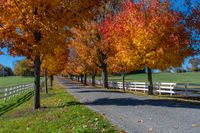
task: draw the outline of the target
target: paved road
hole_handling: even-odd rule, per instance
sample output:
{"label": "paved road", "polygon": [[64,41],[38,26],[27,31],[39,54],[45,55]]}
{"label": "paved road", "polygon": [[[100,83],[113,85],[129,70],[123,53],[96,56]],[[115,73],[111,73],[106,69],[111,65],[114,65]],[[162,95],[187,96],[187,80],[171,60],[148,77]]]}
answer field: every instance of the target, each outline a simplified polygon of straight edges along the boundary
{"label": "paved road", "polygon": [[127,94],[119,92],[110,92],[107,90],[99,89],[95,89],[91,87],[84,86],[78,83],[59,77],[58,79],[63,86],[72,94],[84,104],[96,111],[106,115],[115,125],[129,133],[200,133],[200,106],[195,106],[187,104],[179,103],[166,100],[158,100],[137,96],[131,94]]}

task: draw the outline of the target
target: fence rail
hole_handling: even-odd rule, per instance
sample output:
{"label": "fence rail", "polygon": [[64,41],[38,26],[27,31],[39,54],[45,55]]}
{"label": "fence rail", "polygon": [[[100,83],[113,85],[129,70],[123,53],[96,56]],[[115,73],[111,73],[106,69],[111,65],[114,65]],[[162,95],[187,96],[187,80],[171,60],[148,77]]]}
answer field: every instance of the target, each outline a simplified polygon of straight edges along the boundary
{"label": "fence rail", "polygon": [[[171,97],[173,94],[178,95],[179,95],[187,97],[200,97],[200,84],[182,83],[172,83],[158,82],[154,82],[154,91],[160,95],[168,93]],[[144,93],[148,92],[148,87],[149,83],[147,82],[125,82],[124,86],[126,90],[137,91],[143,91]],[[118,89],[122,89],[123,87],[123,83],[121,82],[109,81],[108,84],[109,88]],[[101,80],[95,80],[96,85],[101,86],[103,86],[103,81]],[[90,79],[87,80],[88,83],[92,83],[92,80]]]}
{"label": "fence rail", "polygon": [[[0,88],[0,100],[3,99],[5,101],[12,99],[11,98],[21,94],[28,90],[33,90],[34,88],[34,83],[29,83],[31,84],[26,84],[14,86],[10,87]],[[41,86],[43,86],[44,82],[45,81],[41,81]]]}

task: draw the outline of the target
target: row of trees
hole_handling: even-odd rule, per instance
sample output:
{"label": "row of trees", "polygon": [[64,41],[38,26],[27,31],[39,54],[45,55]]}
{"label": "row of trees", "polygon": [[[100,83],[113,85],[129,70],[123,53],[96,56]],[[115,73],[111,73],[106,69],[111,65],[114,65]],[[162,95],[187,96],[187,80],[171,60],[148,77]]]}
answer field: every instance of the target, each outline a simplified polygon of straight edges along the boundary
{"label": "row of trees", "polygon": [[[1,48],[6,47],[13,56],[19,55],[24,56],[33,61],[34,66],[35,86],[35,96],[34,109],[40,108],[40,73],[45,73],[45,77],[61,73],[65,74],[76,75],[86,78],[88,74],[92,75],[93,86],[96,74],[102,74],[104,87],[108,87],[108,72],[115,72],[122,73],[124,79],[127,72],[144,69],[144,66],[148,68],[148,76],[150,84],[149,89],[149,94],[153,94],[153,88],[151,74],[151,69],[156,68],[163,70],[171,66],[179,66],[185,57],[194,54],[194,49],[191,44],[194,37],[194,31],[199,34],[199,8],[190,7],[192,13],[185,15],[176,10],[173,10],[169,0],[159,1],[161,0],[141,0],[137,1],[127,0],[75,0],[71,1],[53,0],[0,0],[0,39],[2,42],[0,45]],[[46,81],[46,92],[48,92]]]}
{"label": "row of trees", "polygon": [[[60,73],[60,67],[63,68],[62,62],[66,62],[66,57],[69,55],[65,53],[68,52],[67,47],[66,39],[71,36],[69,29],[77,25],[80,25],[83,20],[87,20],[92,18],[97,13],[97,9],[100,5],[102,3],[97,0],[77,0],[73,1],[51,0],[28,0],[24,1],[20,0],[0,0],[0,39],[2,42],[0,45],[1,48],[5,47],[9,49],[10,54],[14,56],[18,55],[26,57],[34,62],[35,90],[35,97],[34,108],[36,109],[40,108],[40,76],[41,70],[48,70],[48,73],[51,77],[51,74]],[[65,58],[61,58],[64,56]]]}
{"label": "row of trees", "polygon": [[[125,74],[131,71],[144,69],[147,66],[149,86],[149,95],[153,94],[152,69],[156,69],[165,70],[170,67],[176,67],[180,66],[186,57],[196,54],[195,48],[197,48],[197,38],[194,37],[194,32],[196,31],[195,35],[199,34],[199,19],[197,19],[199,12],[199,3],[194,3],[198,6],[194,9],[192,9],[188,6],[191,10],[191,14],[185,14],[177,10],[172,9],[172,6],[169,0],[162,1],[158,0],[142,0],[140,1],[129,1],[123,2],[122,8],[114,8],[113,3],[107,3],[102,12],[103,19],[95,21],[84,22],[83,25],[72,29],[74,35],[72,41],[69,58],[69,64],[66,66],[69,67],[69,72],[73,75],[78,75],[82,76],[88,73],[94,76],[98,71],[102,71],[102,75],[104,87],[108,88],[108,83],[107,72],[113,72],[122,73],[124,84]],[[186,6],[190,3],[187,1]]]}

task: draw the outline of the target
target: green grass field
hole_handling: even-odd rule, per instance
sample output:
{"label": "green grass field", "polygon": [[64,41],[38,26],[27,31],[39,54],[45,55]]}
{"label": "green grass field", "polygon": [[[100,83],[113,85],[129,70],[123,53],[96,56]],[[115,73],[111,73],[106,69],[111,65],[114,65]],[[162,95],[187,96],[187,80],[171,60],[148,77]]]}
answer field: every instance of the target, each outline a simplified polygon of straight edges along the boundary
{"label": "green grass field", "polygon": [[[200,84],[200,72],[188,72],[184,73],[157,73],[153,74],[153,81],[156,82],[169,82],[186,83],[193,83]],[[126,75],[126,81],[135,81],[146,82],[147,80],[147,74],[129,74],[131,75]],[[122,77],[120,76],[109,76],[109,80],[116,81],[122,81]],[[96,78],[99,79],[100,79],[100,77]]]}
{"label": "green grass field", "polygon": [[58,132],[61,133],[71,133],[69,132],[78,133],[94,133],[92,132],[99,133],[103,132],[112,133],[119,132],[105,117],[104,115],[100,115],[97,113],[92,111],[83,105],[80,104],[73,96],[68,93],[58,84],[56,84],[53,89],[49,90],[49,96],[42,93],[41,98],[41,104],[42,108],[39,110],[33,110],[33,98],[27,101],[31,94],[28,94],[14,102],[6,105],[0,105],[0,112],[7,106],[16,106],[20,101],[25,103],[19,105],[12,110],[0,116],[0,133],[6,133],[24,132],[33,133],[37,132],[44,133]]}
{"label": "green grass field", "polygon": [[15,76],[11,76],[9,77],[0,77],[0,88],[11,86],[19,85],[22,84],[33,83],[34,79],[33,77],[27,77]]}

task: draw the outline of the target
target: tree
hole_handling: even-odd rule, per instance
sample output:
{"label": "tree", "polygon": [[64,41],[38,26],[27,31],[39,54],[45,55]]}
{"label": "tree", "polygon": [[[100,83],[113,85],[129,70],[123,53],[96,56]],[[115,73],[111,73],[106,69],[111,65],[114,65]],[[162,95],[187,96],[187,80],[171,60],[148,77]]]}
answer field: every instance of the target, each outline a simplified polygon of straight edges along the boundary
{"label": "tree", "polygon": [[197,54],[197,56],[200,52],[200,4],[199,0],[185,0],[185,8],[187,9],[184,13],[185,19],[184,17],[185,23],[185,25],[189,31],[193,33],[190,36],[190,42],[193,47],[195,50],[195,54]]}
{"label": "tree", "polygon": [[[109,55],[111,55],[112,50],[109,46],[108,44],[103,42],[103,38],[101,37],[101,33],[99,29],[99,24],[94,21],[90,21],[92,22],[85,22],[83,26],[82,27],[78,27],[72,30],[72,31],[74,35],[74,39],[72,43],[77,44],[75,48],[79,51],[76,53],[78,54],[76,55],[86,59],[81,60],[85,63],[85,71],[88,66],[97,67],[102,70],[103,87],[108,88],[108,72],[107,68],[108,68],[106,61]],[[92,70],[95,74],[96,68]]]}
{"label": "tree", "polygon": [[42,62],[41,68],[43,69],[45,80],[45,88],[46,94],[48,94],[47,77],[48,75],[50,78],[50,84],[52,88],[53,86],[53,76],[57,74],[60,74],[65,68],[66,64],[68,60],[68,49],[66,45],[66,44],[63,43],[65,42],[59,42],[64,44],[63,45],[59,47],[55,48],[54,49],[54,50],[45,55],[43,59],[43,64]]}
{"label": "tree", "polygon": [[192,66],[192,71],[198,71],[199,70],[200,60],[199,58],[193,58],[189,60],[189,64],[190,62]]}
{"label": "tree", "polygon": [[0,76],[13,76],[13,72],[11,68],[6,66],[4,66],[0,64]]}
{"label": "tree", "polygon": [[24,59],[23,60],[17,61],[14,67],[14,74],[18,76],[33,76],[34,75],[34,71],[33,64],[30,60]]}
{"label": "tree", "polygon": [[123,45],[129,54],[126,58],[130,62],[132,61],[138,69],[142,69],[146,66],[148,69],[148,80],[150,84],[148,93],[151,95],[153,94],[153,86],[151,69],[159,69],[164,70],[171,66],[177,67],[181,65],[184,58],[193,54],[192,48],[189,43],[189,33],[186,29],[184,24],[182,24],[183,17],[179,12],[172,10],[170,6],[170,2],[166,0],[167,1],[162,2],[158,0],[154,0],[150,1],[127,2],[124,6],[123,10],[113,17],[105,19],[106,26],[102,27],[102,32],[109,43],[111,42],[117,45]]}
{"label": "tree", "polygon": [[[112,50],[107,43],[104,43],[103,40],[99,27],[99,24],[107,14],[113,13],[121,9],[120,5],[125,0],[116,0],[110,1],[102,0],[99,2],[104,3],[98,9],[98,14],[93,21],[86,21],[81,25],[77,27],[72,29],[73,37],[72,41],[73,45],[73,50],[76,54],[72,55],[71,58],[72,61],[76,61],[73,63],[69,63],[69,65],[67,66],[74,66],[74,67],[67,67],[71,69],[72,69],[70,74],[73,73],[79,73],[81,78],[84,73],[85,78],[87,73],[93,74],[92,75],[92,82],[94,86],[95,84],[95,77],[98,69],[101,69],[102,71],[103,86],[106,88],[108,87],[108,66],[106,62],[107,59]],[[74,68],[79,68],[79,71],[78,69],[74,70]],[[79,62],[79,66],[78,64],[77,62]]]}
{"label": "tree", "polygon": [[35,77],[35,99],[34,108],[36,109],[40,108],[40,75],[41,59],[43,55],[55,46],[53,43],[49,43],[49,41],[60,40],[59,35],[65,33],[68,35],[64,27],[71,27],[80,23],[82,19],[91,18],[95,13],[91,11],[96,5],[100,4],[95,0],[80,0],[74,1],[46,0],[40,1],[42,0],[28,0],[24,1],[20,0],[3,0],[1,2],[0,31],[0,39],[3,40],[1,47],[7,47],[12,55],[21,55],[25,56],[29,59],[34,59]]}

